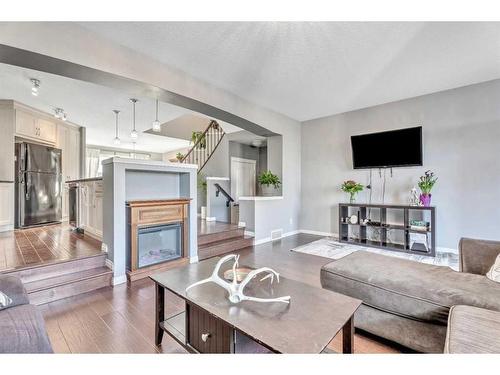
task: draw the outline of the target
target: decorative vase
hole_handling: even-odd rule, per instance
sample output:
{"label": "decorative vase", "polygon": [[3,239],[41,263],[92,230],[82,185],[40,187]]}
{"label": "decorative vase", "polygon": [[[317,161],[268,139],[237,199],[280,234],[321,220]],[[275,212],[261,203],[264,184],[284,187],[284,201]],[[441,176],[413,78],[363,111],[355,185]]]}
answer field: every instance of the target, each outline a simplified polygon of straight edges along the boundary
{"label": "decorative vase", "polygon": [[262,192],[262,196],[273,196],[276,189],[271,185],[261,185]]}
{"label": "decorative vase", "polygon": [[420,193],[419,199],[423,206],[425,207],[429,207],[431,204],[431,200],[432,194],[428,193],[422,193],[421,195]]}
{"label": "decorative vase", "polygon": [[355,194],[357,194],[353,192],[351,193],[350,194],[350,202],[352,205],[355,201]]}

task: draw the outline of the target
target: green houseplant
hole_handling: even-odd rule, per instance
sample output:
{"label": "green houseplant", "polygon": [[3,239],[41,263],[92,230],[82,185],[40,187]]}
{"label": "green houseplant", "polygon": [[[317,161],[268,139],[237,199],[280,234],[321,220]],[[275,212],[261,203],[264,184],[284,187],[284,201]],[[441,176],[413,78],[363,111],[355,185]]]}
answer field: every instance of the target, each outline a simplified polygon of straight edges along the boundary
{"label": "green houseplant", "polygon": [[181,153],[179,151],[176,155],[176,159],[180,162],[182,162],[182,161],[184,157],[185,156]]}
{"label": "green houseplant", "polygon": [[268,170],[259,175],[258,180],[258,181],[262,187],[262,192],[264,196],[269,196],[273,195],[274,191],[280,188],[281,182],[278,176],[277,175],[272,173],[272,172]]}
{"label": "green houseplant", "polygon": [[346,182],[345,180],[341,186],[342,191],[350,194],[350,203],[354,203],[356,194],[364,189],[363,185],[352,180],[347,180]]}
{"label": "green houseplant", "polygon": [[434,176],[434,172],[427,170],[424,175],[420,177],[418,184],[421,191],[420,197],[419,198],[422,205],[426,207],[430,207],[432,194],[430,193],[438,178]]}
{"label": "green houseplant", "polygon": [[204,133],[200,131],[193,131],[191,137],[191,141],[195,146],[198,142],[197,148],[200,149],[205,149],[206,147],[206,137]]}

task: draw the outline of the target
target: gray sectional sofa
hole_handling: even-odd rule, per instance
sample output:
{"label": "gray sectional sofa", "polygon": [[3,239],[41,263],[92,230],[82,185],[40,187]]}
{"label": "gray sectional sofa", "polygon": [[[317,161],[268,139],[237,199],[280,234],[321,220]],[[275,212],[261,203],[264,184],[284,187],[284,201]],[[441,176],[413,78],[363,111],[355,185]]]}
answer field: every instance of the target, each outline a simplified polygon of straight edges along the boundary
{"label": "gray sectional sofa", "polygon": [[[324,266],[321,271],[321,283],[324,288],[360,299],[364,302],[355,315],[355,326],[365,331],[398,343],[414,350],[427,353],[443,353],[445,346],[450,349],[449,341],[454,342],[467,336],[465,332],[447,332],[448,320],[452,318],[451,330],[468,324],[456,323],[464,320],[463,307],[452,307],[463,305],[478,308],[473,314],[480,314],[483,309],[490,311],[500,319],[500,284],[487,279],[485,275],[500,252],[500,242],[462,239],[459,246],[460,256],[460,273],[447,268],[363,251],[359,251]],[[499,329],[498,325],[492,324],[492,330]],[[472,343],[473,347],[481,346],[481,343]],[[470,322],[472,318],[468,316],[465,320]],[[449,318],[451,308],[455,309]],[[500,335],[500,330],[492,335]],[[470,309],[465,309],[470,316]],[[489,313],[487,318],[492,319]]]}
{"label": "gray sectional sofa", "polygon": [[0,274],[0,290],[13,301],[7,308],[0,310],[0,353],[52,353],[52,348],[45,327],[43,316],[38,310],[36,306],[29,304],[28,296],[24,287],[20,279],[16,277],[3,275]]}

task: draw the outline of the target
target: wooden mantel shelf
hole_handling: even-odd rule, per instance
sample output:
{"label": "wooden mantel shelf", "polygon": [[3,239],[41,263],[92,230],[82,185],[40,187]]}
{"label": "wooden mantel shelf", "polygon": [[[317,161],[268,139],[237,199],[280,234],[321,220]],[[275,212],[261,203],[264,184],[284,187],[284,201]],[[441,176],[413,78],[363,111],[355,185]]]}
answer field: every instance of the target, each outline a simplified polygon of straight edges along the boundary
{"label": "wooden mantel shelf", "polygon": [[155,200],[131,200],[126,202],[126,205],[130,207],[140,207],[161,206],[167,205],[186,204],[188,203],[193,199],[189,198],[173,198],[175,199]]}

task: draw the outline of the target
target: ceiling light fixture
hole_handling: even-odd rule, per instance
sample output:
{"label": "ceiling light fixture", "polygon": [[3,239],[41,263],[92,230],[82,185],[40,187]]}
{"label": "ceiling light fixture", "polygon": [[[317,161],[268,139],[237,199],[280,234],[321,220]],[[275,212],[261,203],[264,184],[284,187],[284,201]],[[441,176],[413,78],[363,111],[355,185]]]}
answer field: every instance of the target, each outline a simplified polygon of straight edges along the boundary
{"label": "ceiling light fixture", "polygon": [[130,134],[130,137],[133,139],[137,139],[138,137],[138,133],[136,130],[136,104],[138,101],[137,99],[133,98],[131,98],[130,101],[132,102],[133,106],[133,128]]}
{"label": "ceiling light fixture", "polygon": [[161,130],[161,126],[160,122],[158,118],[159,112],[159,102],[157,98],[156,100],[156,115],[155,119],[152,124],[152,130],[155,132],[160,132]]}
{"label": "ceiling light fixture", "polygon": [[119,137],[119,129],[118,116],[120,112],[119,110],[113,110],[113,111],[115,114],[115,134],[114,143],[115,145],[119,145],[121,142],[120,138]]}
{"label": "ceiling light fixture", "polygon": [[32,84],[31,92],[33,96],[38,96],[39,92],[40,84],[40,80],[33,78],[30,79],[30,80]]}
{"label": "ceiling light fixture", "polygon": [[67,116],[65,112],[64,113],[64,109],[60,108],[55,108],[54,111],[54,116],[58,119],[63,120],[61,121],[65,121],[67,120]]}

